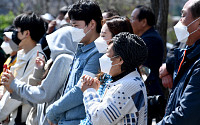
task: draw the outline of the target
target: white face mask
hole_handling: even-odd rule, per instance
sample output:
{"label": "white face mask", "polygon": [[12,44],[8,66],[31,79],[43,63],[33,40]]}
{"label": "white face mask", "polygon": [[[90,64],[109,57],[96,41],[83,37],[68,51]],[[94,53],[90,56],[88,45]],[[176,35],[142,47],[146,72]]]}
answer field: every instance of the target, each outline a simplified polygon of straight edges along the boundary
{"label": "white face mask", "polygon": [[91,30],[91,29],[88,31],[86,32],[88,33],[84,33],[84,28],[85,30],[86,26],[82,29],[81,29],[74,27],[71,28],[70,31],[72,35],[73,42],[80,42]]}
{"label": "white face mask", "polygon": [[78,43],[84,38],[86,34],[84,33],[84,29],[81,29],[69,26],[71,27],[70,30],[72,37],[73,42],[78,42]]}
{"label": "white face mask", "polygon": [[58,19],[56,21],[56,29],[59,29],[61,25],[61,21],[63,21]]}
{"label": "white face mask", "polygon": [[68,22],[64,19],[60,22],[60,26],[62,26],[66,24],[68,24]]}
{"label": "white face mask", "polygon": [[192,22],[187,26],[183,25],[180,21],[174,26],[174,30],[177,38],[179,42],[186,43],[188,39],[189,35],[190,35],[196,32],[198,29],[194,31],[191,33],[187,32],[189,31],[187,30],[190,25],[197,21],[200,17],[198,18]]}
{"label": "white face mask", "polygon": [[11,48],[9,43],[4,41],[1,46],[1,47],[6,54],[11,54],[13,52],[12,48]]}
{"label": "white face mask", "polygon": [[112,67],[112,66],[119,65],[117,64],[112,65],[112,63],[111,59],[117,57],[117,56],[112,57],[110,58],[105,54],[100,58],[99,59],[101,71],[102,72],[109,74]]}
{"label": "white face mask", "polygon": [[97,38],[94,42],[100,54],[101,53],[106,53],[108,45],[107,46],[107,41],[109,40],[105,40],[101,37]]}

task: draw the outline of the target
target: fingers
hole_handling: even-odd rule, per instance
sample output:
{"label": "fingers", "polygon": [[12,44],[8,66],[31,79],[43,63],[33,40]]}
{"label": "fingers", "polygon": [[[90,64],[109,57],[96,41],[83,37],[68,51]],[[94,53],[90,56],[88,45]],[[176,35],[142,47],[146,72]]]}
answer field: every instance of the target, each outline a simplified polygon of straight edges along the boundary
{"label": "fingers", "polygon": [[98,88],[99,90],[100,84],[100,80],[99,82],[98,78],[95,77],[94,79],[94,83],[95,83],[97,87],[95,88],[97,92]]}
{"label": "fingers", "polygon": [[7,71],[9,68],[8,69],[7,64],[4,64],[3,67],[3,72],[7,72]]}
{"label": "fingers", "polygon": [[42,59],[45,60],[44,54],[43,56],[42,54]]}
{"label": "fingers", "polygon": [[92,85],[93,81],[93,78],[87,75],[85,75],[82,77],[83,83],[83,84],[90,85],[88,86]]}
{"label": "fingers", "polygon": [[94,78],[90,76],[86,75],[83,75],[82,78],[82,83],[87,85],[90,86],[95,83],[96,84],[100,84],[100,82],[96,77]]}
{"label": "fingers", "polygon": [[94,83],[97,83],[95,84],[100,85],[100,82],[96,76],[94,79]]}
{"label": "fingers", "polygon": [[85,81],[88,86],[91,86],[93,82],[93,78],[87,75],[85,77]]}
{"label": "fingers", "polygon": [[2,85],[3,85],[8,82],[8,78],[4,76],[2,76],[1,81]]}
{"label": "fingers", "polygon": [[162,83],[165,88],[170,88],[170,90],[173,86],[173,80],[172,75],[166,75],[168,76],[164,76],[162,79]]}
{"label": "fingers", "polygon": [[37,49],[37,57],[39,57],[39,51]]}
{"label": "fingers", "polygon": [[40,69],[44,68],[45,63],[44,59],[43,59],[39,57],[37,57],[35,61],[35,63],[36,67]]}
{"label": "fingers", "polygon": [[7,68],[3,68],[3,72],[6,72]]}
{"label": "fingers", "polygon": [[161,78],[169,74],[166,68],[166,63],[162,64],[162,65],[159,69],[159,77]]}

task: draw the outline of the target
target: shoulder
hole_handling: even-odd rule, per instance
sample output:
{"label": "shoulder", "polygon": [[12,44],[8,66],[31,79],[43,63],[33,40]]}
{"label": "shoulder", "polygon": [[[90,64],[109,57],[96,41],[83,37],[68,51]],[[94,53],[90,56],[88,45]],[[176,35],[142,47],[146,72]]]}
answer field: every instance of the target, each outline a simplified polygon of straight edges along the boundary
{"label": "shoulder", "polygon": [[72,61],[73,60],[73,56],[68,54],[61,54],[57,56],[55,60],[56,61],[61,60],[65,61],[63,60],[68,61]]}
{"label": "shoulder", "polygon": [[68,54],[60,54],[60,56],[59,54],[53,62],[53,65],[59,65],[57,66],[63,65],[67,66],[71,64],[73,59],[73,56]]}
{"label": "shoulder", "polygon": [[121,85],[121,90],[127,91],[128,93],[128,91],[132,93],[136,93],[136,92],[141,90],[145,88],[145,85],[142,79],[137,71],[132,72],[130,73],[120,80],[118,80],[120,87]]}
{"label": "shoulder", "polygon": [[150,29],[144,33],[141,37],[145,42],[151,41],[160,42],[162,43],[163,41],[159,33],[153,28]]}

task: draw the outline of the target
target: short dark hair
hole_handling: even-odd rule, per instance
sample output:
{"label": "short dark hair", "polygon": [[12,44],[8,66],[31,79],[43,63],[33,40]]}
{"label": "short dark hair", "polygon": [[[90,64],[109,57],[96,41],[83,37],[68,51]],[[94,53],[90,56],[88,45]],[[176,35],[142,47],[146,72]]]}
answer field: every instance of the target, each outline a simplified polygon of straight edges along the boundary
{"label": "short dark hair", "polygon": [[37,42],[39,42],[39,41],[45,33],[46,29],[45,27],[45,23],[41,17],[32,12],[28,12],[30,13],[24,13],[17,16],[14,20],[14,24],[16,28],[21,28],[21,32],[26,31],[24,30],[28,30],[30,31],[30,35],[33,40]]}
{"label": "short dark hair", "polygon": [[200,1],[195,1],[191,7],[190,9],[192,14],[192,16],[194,19],[200,17]]}
{"label": "short dark hair", "polygon": [[113,9],[107,9],[102,12],[107,14],[107,18],[110,18],[114,16],[120,16],[120,15],[117,10]]}
{"label": "short dark hair", "polygon": [[68,6],[62,6],[64,7],[60,8],[59,13],[65,15],[68,11],[69,10]]}
{"label": "short dark hair", "polygon": [[126,17],[122,17],[116,16],[118,17],[114,17],[111,19],[106,21],[106,23],[108,27],[108,28],[112,34],[112,38],[113,37],[119,33],[122,32],[128,32],[133,33],[133,30],[131,26],[130,20]]}
{"label": "short dark hair", "polygon": [[152,9],[149,7],[143,5],[139,5],[135,7],[138,9],[139,9],[139,15],[138,13],[137,18],[140,22],[142,19],[146,19],[147,20],[147,24],[150,26],[152,26],[156,24],[155,16]]}
{"label": "short dark hair", "polygon": [[83,0],[79,1],[72,5],[68,12],[70,20],[72,19],[77,20],[84,20],[87,26],[89,24],[91,20],[95,20],[97,24],[96,30],[99,34],[100,33],[102,25],[101,26],[102,14],[100,8],[97,2],[90,1],[86,0]]}
{"label": "short dark hair", "polygon": [[7,27],[4,29],[4,32],[13,32],[15,29],[16,28],[12,25]]}
{"label": "short dark hair", "polygon": [[124,61],[121,67],[121,70],[124,71],[133,71],[142,64],[146,60],[148,52],[145,42],[139,37],[137,35],[126,32],[122,32],[116,35],[112,38],[113,44],[113,49],[115,56],[120,56],[123,60]]}

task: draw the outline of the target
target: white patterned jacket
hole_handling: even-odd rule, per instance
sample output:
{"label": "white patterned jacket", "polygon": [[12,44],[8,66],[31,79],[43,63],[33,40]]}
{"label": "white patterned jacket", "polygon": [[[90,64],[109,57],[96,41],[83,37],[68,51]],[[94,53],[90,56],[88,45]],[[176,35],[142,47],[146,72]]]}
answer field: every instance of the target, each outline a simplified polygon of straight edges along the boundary
{"label": "white patterned jacket", "polygon": [[83,95],[84,95],[83,101],[85,106],[85,110],[91,121],[94,125],[106,125],[110,124],[115,125],[113,124],[122,125],[147,125],[147,96],[145,84],[137,71],[133,71],[127,75],[117,81],[108,83],[105,93],[102,99],[100,98],[95,89],[91,88],[88,89],[84,91]]}

